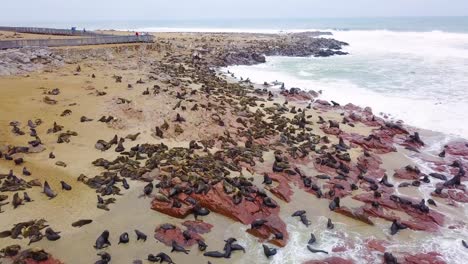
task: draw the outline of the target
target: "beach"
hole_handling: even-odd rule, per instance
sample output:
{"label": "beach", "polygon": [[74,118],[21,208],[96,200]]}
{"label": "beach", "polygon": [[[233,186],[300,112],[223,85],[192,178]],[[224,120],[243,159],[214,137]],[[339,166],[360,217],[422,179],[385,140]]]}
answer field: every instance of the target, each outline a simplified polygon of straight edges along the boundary
{"label": "beach", "polygon": [[[25,181],[38,180],[41,186],[28,185],[18,180],[0,194],[7,195],[1,208],[0,231],[10,230],[17,223],[41,218],[62,237],[55,242],[45,238],[30,245],[27,237],[9,235],[0,239],[0,248],[18,244],[22,249],[40,248],[49,253],[49,263],[92,263],[101,258],[96,254],[104,251],[112,255],[112,263],[131,263],[137,259],[147,263],[148,254],[166,253],[177,263],[375,263],[381,263],[391,254],[401,263],[461,263],[468,255],[461,239],[467,239],[465,173],[468,168],[468,142],[459,138],[435,150],[426,150],[425,138],[433,138],[435,132],[385,118],[366,107],[323,100],[319,91],[299,89],[270,80],[254,83],[228,71],[232,65],[261,65],[274,56],[333,58],[348,55],[341,49],[350,44],[329,37],[321,38],[321,33],[274,34],[252,33],[154,33],[155,43],[69,47],[46,49],[44,56],[16,64],[0,78],[0,181],[5,185],[12,176]],[[222,251],[227,239],[233,236],[246,251],[236,250],[227,258],[211,258],[203,255],[194,239],[184,239],[181,232],[191,225],[205,227],[212,225],[206,233],[190,230],[192,237],[199,236],[209,245],[206,251]],[[109,231],[111,245],[100,250],[93,247],[104,229]],[[23,201],[14,209],[12,196],[17,192],[21,198],[26,190],[33,202]],[[187,254],[170,251],[173,239],[191,251]],[[310,246],[328,253],[311,253],[307,247],[312,232],[318,240]],[[52,199],[42,192],[46,180],[57,195]],[[390,229],[393,221],[408,227],[391,236]],[[267,259],[262,244],[277,249],[278,253]],[[305,210],[309,223],[291,215],[298,210]],[[92,223],[79,228],[71,224],[81,219],[93,219]],[[119,244],[119,236],[127,231],[131,241],[127,244]],[[136,241],[135,229],[148,235],[147,241]],[[96,195],[116,199],[104,205],[97,200]],[[253,229],[251,223],[259,218],[268,221]],[[160,228],[166,222],[177,227],[168,231]],[[61,188],[61,180],[73,188],[68,191]],[[151,181],[152,192],[145,195],[144,190]],[[328,218],[335,224],[333,229],[327,228]],[[122,186],[123,178],[131,186],[127,189]],[[13,257],[5,257],[5,263],[12,262]],[[37,136],[29,136],[33,126]],[[23,167],[32,173],[24,176]],[[201,222],[195,222],[194,211]],[[116,134],[116,142],[110,143]]]}

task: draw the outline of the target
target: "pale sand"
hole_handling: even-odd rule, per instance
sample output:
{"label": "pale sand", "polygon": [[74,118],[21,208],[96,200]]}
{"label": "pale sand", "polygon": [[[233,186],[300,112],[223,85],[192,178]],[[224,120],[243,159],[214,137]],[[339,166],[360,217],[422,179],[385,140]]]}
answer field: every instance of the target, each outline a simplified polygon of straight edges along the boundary
{"label": "pale sand", "polygon": [[[163,44],[161,50],[148,50],[146,45],[121,45],[67,48],[70,53],[87,52],[91,49],[107,49],[113,46],[112,59],[106,60],[92,57],[80,62],[82,71],[78,75],[74,75],[77,64],[71,64],[48,72],[32,73],[28,76],[4,77],[0,78],[1,95],[0,100],[0,145],[25,145],[29,136],[13,136],[7,123],[13,120],[21,121],[23,130],[28,119],[42,118],[43,123],[37,130],[47,150],[41,153],[27,155],[25,165],[33,174],[30,178],[46,179],[59,194],[55,199],[49,200],[36,188],[26,190],[34,201],[15,210],[9,205],[2,207],[6,211],[0,215],[0,226],[4,229],[11,227],[15,223],[44,217],[54,230],[62,231],[62,240],[51,242],[45,239],[33,245],[44,248],[66,263],[92,263],[98,259],[93,245],[98,235],[105,229],[110,230],[113,246],[105,250],[113,256],[113,263],[130,263],[135,259],[145,259],[148,254],[155,254],[161,251],[169,253],[171,249],[153,238],[155,226],[165,222],[178,223],[185,221],[172,218],[150,209],[150,199],[140,197],[144,183],[130,181],[131,189],[123,192],[124,196],[117,198],[117,203],[109,206],[111,210],[107,212],[96,208],[96,192],[75,179],[82,173],[91,177],[102,171],[90,163],[94,160],[103,157],[111,160],[118,155],[112,151],[102,152],[94,148],[95,142],[100,139],[109,140],[116,134],[120,136],[142,132],[137,141],[125,143],[126,148],[144,142],[157,143],[163,141],[152,136],[154,127],[174,118],[172,108],[177,101],[173,95],[140,96],[142,92],[156,84],[165,87],[160,81],[152,81],[147,78],[151,68],[148,62],[163,57],[166,51]],[[375,220],[377,226],[370,226],[329,211],[327,201],[318,199],[300,190],[295,190],[292,202],[288,204],[276,199],[282,207],[281,215],[286,221],[294,210],[304,209],[306,203],[309,218],[314,224],[324,217],[333,217],[334,222],[346,224],[348,232],[358,232],[362,237],[373,236],[383,239],[390,239],[387,233],[382,231],[382,225],[389,225],[385,221]],[[187,146],[190,140],[208,139],[223,132],[203,115],[197,112],[186,111],[182,113],[188,122],[182,126],[186,132],[163,142],[170,146]],[[203,219],[215,226],[211,233],[204,235],[210,250],[222,250],[223,239],[232,236],[237,237],[246,236],[244,226],[218,214],[213,213]],[[187,55],[186,47],[191,47],[196,34],[181,34],[162,33],[155,35],[160,39],[170,40],[178,52]],[[64,126],[64,130],[78,131],[78,136],[71,138],[71,143],[56,144],[57,134],[45,134],[54,121]],[[381,156],[385,159],[384,168],[391,172],[412,162],[399,152]],[[170,254],[176,263],[206,263],[208,259],[201,256],[197,248],[193,246],[190,255]],[[217,259],[212,263],[248,263],[258,256],[257,251],[248,250],[247,254],[234,254],[231,260]],[[42,102],[43,89],[61,88],[61,95],[51,97],[58,100],[58,105],[49,105]],[[100,122],[95,122],[102,116],[108,114],[123,118],[117,130]],[[93,223],[80,229],[71,227],[72,222],[84,218],[94,219]],[[134,242],[134,228],[146,233],[149,238],[146,243]],[[132,241],[127,245],[117,245],[118,237],[122,232],[129,232]],[[0,239],[0,248],[12,244],[19,244],[26,247],[27,241],[23,240]],[[355,128],[345,127],[346,131],[368,134],[371,128],[357,124]],[[59,180],[63,180],[74,187],[70,192],[59,191]],[[114,100],[118,97],[133,100],[129,106],[116,105]],[[6,173],[11,167],[11,163],[0,159],[0,173]],[[339,112],[328,112],[320,115],[328,119],[340,119]],[[233,35],[230,41],[248,41],[243,34]],[[347,198],[342,204],[356,206],[362,203]],[[59,117],[65,108],[74,111],[69,117]],[[123,83],[116,83],[112,77],[114,74],[123,76]],[[85,123],[79,122],[82,115],[96,120]],[[54,165],[55,161],[62,161],[69,165],[65,168]],[[207,38],[215,39],[226,34],[208,34]],[[415,193],[416,188],[407,188],[411,196],[421,196]],[[106,96],[95,96],[96,90],[108,92]],[[16,176],[21,174],[22,165],[14,168]],[[51,150],[57,158],[52,160],[47,157]],[[454,213],[442,205],[438,210]],[[315,126],[314,132],[323,136],[322,131]],[[146,84],[134,84],[142,77]],[[309,174],[315,174],[313,167],[307,167]],[[399,240],[404,241],[408,238],[400,235]],[[227,43],[211,42],[220,46]],[[127,88],[128,83],[133,85],[132,89]],[[311,110],[313,115],[319,115],[316,111]],[[278,97],[277,103],[285,101]],[[266,102],[267,107],[275,102]],[[351,153],[354,159],[358,153]],[[262,175],[256,175],[257,182]],[[96,79],[90,77],[94,72]],[[189,215],[188,220],[194,219]]]}

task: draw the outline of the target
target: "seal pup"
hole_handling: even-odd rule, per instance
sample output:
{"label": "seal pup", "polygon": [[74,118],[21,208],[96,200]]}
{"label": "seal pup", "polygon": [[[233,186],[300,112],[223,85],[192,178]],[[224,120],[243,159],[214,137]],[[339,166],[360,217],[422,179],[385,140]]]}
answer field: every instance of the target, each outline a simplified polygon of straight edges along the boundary
{"label": "seal pup", "polygon": [[70,185],[63,181],[60,181],[62,189],[62,190],[66,190],[68,191],[72,190],[72,187]]}
{"label": "seal pup", "polygon": [[72,223],[73,228],[74,227],[78,227],[79,228],[85,225],[89,224],[93,222],[93,220],[89,219],[82,219],[80,220],[79,220],[75,222]]}
{"label": "seal pup", "polygon": [[311,232],[311,237],[308,242],[309,246],[310,245],[316,242],[316,238],[314,234],[312,233]]}
{"label": "seal pup", "polygon": [[315,253],[321,253],[328,254],[328,252],[326,251],[312,248],[310,245],[307,245],[307,248],[310,252]]}
{"label": "seal pup", "polygon": [[31,176],[31,172],[28,171],[26,167],[23,167],[23,168],[22,172],[24,176]]}
{"label": "seal pup", "polygon": [[94,248],[99,249],[105,248],[106,247],[111,246],[111,244],[109,240],[109,232],[110,231],[106,230],[98,237],[94,246]]}
{"label": "seal pup", "polygon": [[186,254],[190,254],[188,252],[191,250],[188,250],[179,245],[174,239],[172,242],[172,248],[171,252],[175,252],[174,251],[178,252],[182,252]]}
{"label": "seal pup", "polygon": [[23,192],[24,200],[24,201],[28,202],[32,202],[33,201],[29,196],[27,192]]}
{"label": "seal pup", "polygon": [[137,241],[141,240],[146,241],[147,239],[147,235],[142,232],[138,230],[135,230],[135,232],[137,236]]}
{"label": "seal pup", "polygon": [[203,240],[199,239],[197,239],[198,249],[201,251],[205,251],[207,247],[207,245]]}
{"label": "seal pup", "polygon": [[269,248],[267,245],[263,244],[263,250],[266,257],[269,258],[272,256],[273,256],[277,253],[277,249],[273,248]]}
{"label": "seal pup", "polygon": [[159,261],[160,263],[167,262],[169,264],[175,264],[170,257],[166,254],[162,252],[160,253],[159,253],[155,256],[151,254],[148,255],[148,260],[152,262],[156,262]]}
{"label": "seal pup", "polygon": [[23,205],[23,200],[20,198],[18,193],[16,193],[13,195],[12,204],[14,208],[15,209],[21,205]]}
{"label": "seal pup", "polygon": [[111,260],[111,255],[106,252],[99,252],[101,253],[96,254],[102,258],[94,263],[96,264],[108,264]]}
{"label": "seal pup", "polygon": [[305,214],[307,212],[304,210],[300,210],[295,212],[292,214],[292,217],[300,216]]}
{"label": "seal pup", "polygon": [[124,243],[125,244],[129,242],[129,236],[127,232],[124,232],[124,233],[120,235],[118,244]]}
{"label": "seal pup", "polygon": [[46,180],[44,184],[43,193],[44,193],[51,199],[52,199],[57,196],[57,194],[53,192],[50,186]]}
{"label": "seal pup", "polygon": [[334,224],[333,224],[331,219],[329,217],[327,223],[327,228],[330,229],[334,229]]}
{"label": "seal pup", "polygon": [[61,232],[56,232],[51,228],[50,227],[45,230],[45,232],[46,238],[50,241],[55,241],[61,238],[62,237],[58,234]]}

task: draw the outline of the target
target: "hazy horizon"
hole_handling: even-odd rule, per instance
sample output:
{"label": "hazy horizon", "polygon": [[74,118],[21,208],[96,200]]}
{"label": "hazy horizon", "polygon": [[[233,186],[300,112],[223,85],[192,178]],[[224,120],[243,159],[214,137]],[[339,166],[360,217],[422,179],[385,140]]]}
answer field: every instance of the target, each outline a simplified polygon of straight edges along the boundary
{"label": "hazy horizon", "polygon": [[0,22],[28,22],[39,21],[48,22],[55,21],[59,22],[66,21],[141,21],[145,20],[160,21],[198,21],[218,19],[228,20],[243,19],[289,19],[332,18],[380,18],[403,17],[461,17],[468,16],[468,0],[451,0],[449,4],[442,0],[385,0],[380,1],[370,0],[337,0],[326,2],[319,0],[292,0],[287,2],[278,0],[240,0],[233,2],[222,2],[210,0],[173,0],[169,2],[162,0],[140,0],[131,2],[124,0],[102,0],[98,1],[84,0],[71,0],[64,2],[60,0],[44,0],[40,1],[18,0],[14,2],[2,3],[2,14]]}

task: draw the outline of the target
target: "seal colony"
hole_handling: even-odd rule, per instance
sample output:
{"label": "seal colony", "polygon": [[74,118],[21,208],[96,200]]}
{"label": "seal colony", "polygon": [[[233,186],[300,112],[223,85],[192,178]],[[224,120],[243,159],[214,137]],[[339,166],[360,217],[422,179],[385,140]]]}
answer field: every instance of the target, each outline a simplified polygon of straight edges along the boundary
{"label": "seal colony", "polygon": [[[416,237],[432,236],[436,239],[441,233],[465,228],[466,214],[456,210],[468,201],[464,183],[468,160],[468,142],[450,142],[435,156],[425,152],[423,131],[377,117],[371,109],[320,100],[318,92],[306,91],[279,83],[252,84],[248,79],[218,72],[218,68],[236,64],[249,65],[266,62],[265,56],[310,56],[323,57],[347,54],[340,49],[347,44],[330,38],[319,38],[320,33],[270,34],[168,33],[156,35],[155,44],[119,45],[104,48],[98,47],[58,49],[52,52],[69,64],[26,76],[0,78],[0,85],[3,89],[0,133],[1,251],[5,261],[20,263],[245,263],[277,261],[284,263],[299,263],[294,258],[282,259],[291,239],[289,224],[306,231],[301,250],[310,253],[306,263],[424,263],[448,263],[444,252],[391,249]],[[404,155],[415,156],[429,163],[431,168],[422,170]],[[340,238],[340,243],[324,249],[329,234]],[[256,242],[247,246],[242,239],[245,231]],[[431,189],[431,198],[424,197],[419,188]],[[356,250],[359,242],[359,260],[346,253]],[[460,239],[456,245],[462,249],[468,244]],[[235,226],[236,231],[226,229],[227,225]]]}

